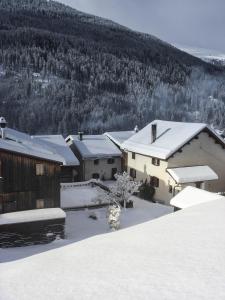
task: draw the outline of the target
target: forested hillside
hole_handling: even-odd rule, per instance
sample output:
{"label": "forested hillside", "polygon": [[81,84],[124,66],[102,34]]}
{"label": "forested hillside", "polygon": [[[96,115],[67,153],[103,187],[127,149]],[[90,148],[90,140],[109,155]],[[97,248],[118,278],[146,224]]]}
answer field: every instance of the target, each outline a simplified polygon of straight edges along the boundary
{"label": "forested hillside", "polygon": [[132,129],[137,123],[141,127],[155,118],[182,121],[202,121],[212,123],[220,127],[225,127],[225,77],[223,69],[206,63],[159,40],[152,36],[135,32],[113,22],[82,13],[54,1],[36,0],[0,0],[0,114],[7,118],[9,125],[30,133],[61,133],[68,134],[75,133],[79,130],[92,133],[102,132],[108,130]]}

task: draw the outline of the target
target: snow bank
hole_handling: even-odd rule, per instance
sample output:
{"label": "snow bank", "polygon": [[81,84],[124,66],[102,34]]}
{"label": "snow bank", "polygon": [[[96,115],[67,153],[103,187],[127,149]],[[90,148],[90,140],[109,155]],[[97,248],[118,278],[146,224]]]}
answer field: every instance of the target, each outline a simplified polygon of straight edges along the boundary
{"label": "snow bank", "polygon": [[65,212],[62,209],[58,208],[49,208],[45,209],[38,209],[23,211],[14,212],[10,213],[0,214],[0,225],[13,224],[18,223],[22,223],[38,221],[46,220],[57,219],[65,218],[66,216]]}
{"label": "snow bank", "polygon": [[225,275],[225,236],[224,232],[225,224],[224,212],[225,206],[224,201],[213,201],[168,215],[151,222],[148,222],[109,234],[101,235],[76,243],[37,255],[0,265],[0,281],[1,299],[14,300],[33,300],[95,299],[113,299],[170,300],[199,299],[210,300],[214,299],[225,300],[225,287],[224,283]]}

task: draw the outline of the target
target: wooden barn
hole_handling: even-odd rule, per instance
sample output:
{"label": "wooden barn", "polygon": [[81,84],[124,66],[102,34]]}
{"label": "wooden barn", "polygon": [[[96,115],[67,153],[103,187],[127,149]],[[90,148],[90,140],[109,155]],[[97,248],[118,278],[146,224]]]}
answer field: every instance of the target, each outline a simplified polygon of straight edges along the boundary
{"label": "wooden barn", "polygon": [[78,159],[68,145],[62,135],[40,135],[38,136],[33,136],[33,137],[37,143],[41,143],[45,148],[49,148],[59,155],[61,157],[62,165],[61,163],[60,182],[62,183],[66,183],[77,182],[79,179],[80,168],[80,164]]}
{"label": "wooden barn", "polygon": [[0,195],[0,213],[5,213],[25,210],[60,207],[60,172],[61,158],[55,153],[45,149],[41,145],[36,143],[30,136],[9,128],[5,128],[2,131],[0,141]]}

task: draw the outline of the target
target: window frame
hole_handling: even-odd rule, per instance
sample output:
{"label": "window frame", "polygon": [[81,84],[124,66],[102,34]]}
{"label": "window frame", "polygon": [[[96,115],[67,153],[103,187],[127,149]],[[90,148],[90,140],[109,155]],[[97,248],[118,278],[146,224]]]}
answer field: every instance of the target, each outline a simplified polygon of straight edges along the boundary
{"label": "window frame", "polygon": [[160,166],[160,159],[155,157],[152,157],[152,165],[156,166]]}
{"label": "window frame", "polygon": [[37,163],[35,167],[35,172],[36,176],[42,176],[46,175],[46,168],[44,164],[42,163]]}
{"label": "window frame", "polygon": [[[36,199],[36,209],[41,209],[45,208],[45,199],[41,199],[43,198],[39,199]],[[40,203],[41,201],[42,205],[38,205],[38,203]]]}
{"label": "window frame", "polygon": [[94,161],[94,165],[99,165],[99,159],[95,159]]}
{"label": "window frame", "polygon": [[150,180],[151,185],[155,188],[159,188],[159,178],[155,176],[152,176],[151,178],[151,182]]}
{"label": "window frame", "polygon": [[170,183],[168,186],[168,191],[171,195],[173,192],[173,187]]}
{"label": "window frame", "polygon": [[113,158],[108,158],[107,160],[107,164],[114,164],[115,163],[115,159]]}
{"label": "window frame", "polygon": [[131,176],[134,180],[136,177],[136,169],[132,168],[130,168],[130,178]]}
{"label": "window frame", "polygon": [[132,152],[132,159],[135,160],[136,158],[136,153],[134,152]]}

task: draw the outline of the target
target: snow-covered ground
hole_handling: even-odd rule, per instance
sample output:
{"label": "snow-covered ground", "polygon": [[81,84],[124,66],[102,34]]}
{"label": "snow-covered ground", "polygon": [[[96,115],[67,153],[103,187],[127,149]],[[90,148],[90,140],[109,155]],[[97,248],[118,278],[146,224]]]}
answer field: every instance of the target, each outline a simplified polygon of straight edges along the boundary
{"label": "snow-covered ground", "polygon": [[[87,210],[77,211],[68,211],[66,214],[66,236],[65,240],[59,240],[55,241],[50,244],[35,246],[31,246],[15,248],[0,249],[0,262],[4,262],[18,259],[22,258],[50,250],[55,248],[62,247],[69,244],[97,235],[107,233],[109,232],[109,228],[107,223],[106,214],[106,208],[102,208],[100,209]],[[131,226],[145,222],[172,212],[172,208],[158,204],[151,203],[134,197],[135,203],[134,201],[135,209],[127,209],[122,212],[121,221],[121,229]],[[97,215],[98,219],[94,220],[88,217],[93,213]]]}
{"label": "snow-covered ground", "polygon": [[[57,249],[0,265],[0,300],[31,300],[98,299],[109,299],[173,300],[177,299],[181,300],[192,299],[210,300],[214,299],[225,300],[225,236],[224,232],[225,224],[224,212],[225,208],[225,201],[213,201],[182,210],[176,213],[170,214],[161,218],[109,234],[98,235]],[[154,209],[152,203],[149,208],[142,209],[141,216],[148,211],[150,216]],[[135,214],[135,210],[128,210],[127,217],[131,214]]]}

